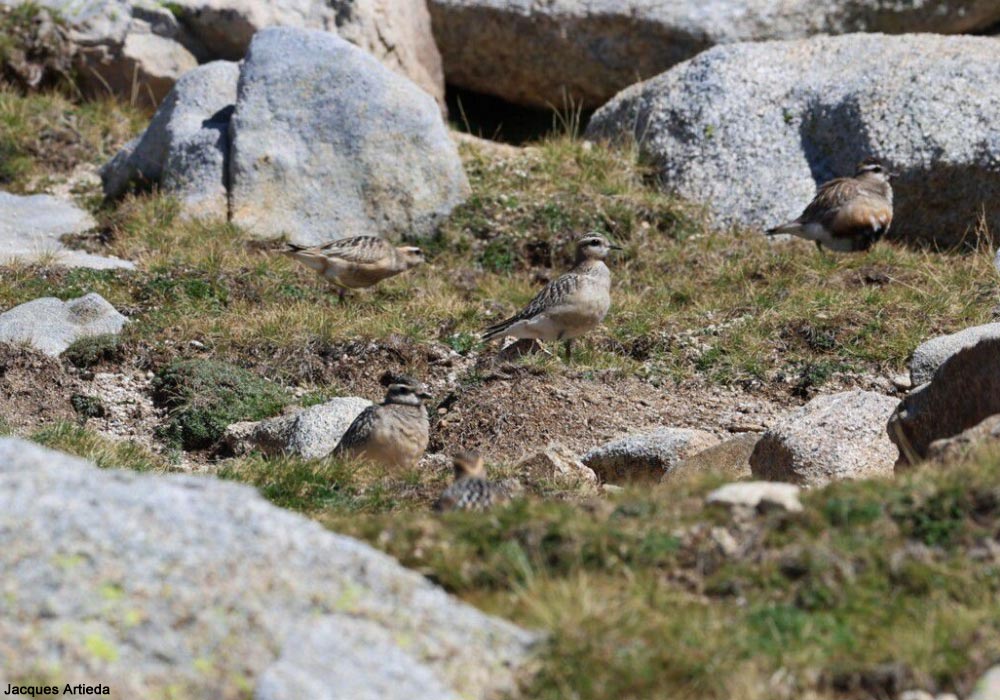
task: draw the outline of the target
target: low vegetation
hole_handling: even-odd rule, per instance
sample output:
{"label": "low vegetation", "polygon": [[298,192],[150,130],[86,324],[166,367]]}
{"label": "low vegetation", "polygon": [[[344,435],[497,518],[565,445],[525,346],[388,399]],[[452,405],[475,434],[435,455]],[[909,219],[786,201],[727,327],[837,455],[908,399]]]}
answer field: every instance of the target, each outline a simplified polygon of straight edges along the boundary
{"label": "low vegetation", "polygon": [[[225,222],[183,222],[175,202],[154,192],[103,204],[92,180],[73,174],[108,159],[146,117],[115,102],[80,102],[59,92],[30,93],[0,90],[0,188],[22,193],[66,185],[100,219],[100,231],[74,243],[137,261],[136,272],[69,270],[12,265],[0,271],[0,305],[5,308],[42,296],[73,297],[97,291],[132,318],[120,341],[96,339],[75,344],[62,359],[76,371],[155,372],[154,399],[168,412],[158,439],[170,448],[211,448],[229,423],[273,416],[291,403],[337,394],[372,370],[360,363],[351,377],[319,370],[356,342],[411,348],[422,357],[443,344],[472,361],[483,351],[475,331],[527,301],[541,285],[569,263],[570,238],[586,230],[602,231],[627,247],[612,264],[614,305],[604,328],[585,341],[572,367],[544,355],[524,359],[533,373],[591,378],[611,373],[651,382],[666,392],[686,382],[799,399],[830,386],[899,372],[915,345],[926,337],[990,320],[998,304],[995,272],[987,251],[959,254],[885,244],[864,255],[820,255],[805,242],[772,245],[755,231],[711,232],[698,209],[655,191],[635,156],[558,133],[518,153],[462,146],[474,194],[427,247],[431,263],[340,304],[316,277]],[[802,515],[773,514],[735,525],[726,513],[703,510],[703,496],[720,481],[714,476],[582,502],[517,502],[486,515],[431,516],[427,508],[447,478],[447,469],[391,477],[331,460],[249,457],[205,462],[222,477],[255,485],[268,499],[382,548],[476,606],[549,634],[536,675],[525,679],[526,698],[721,699],[886,697],[908,687],[963,692],[1000,650],[1000,568],[981,552],[1000,532],[1000,455],[986,455],[949,470],[923,470],[891,482],[843,483],[809,493]],[[164,471],[174,468],[168,453],[102,436],[85,426],[101,403],[82,393],[73,405],[80,421],[52,423],[28,435],[38,442],[94,460],[103,467]],[[464,385],[483,381],[485,370],[469,361],[459,379]]]}
{"label": "low vegetation", "polygon": [[193,359],[176,361],[162,369],[153,382],[153,398],[169,412],[160,436],[169,444],[189,449],[209,448],[220,439],[226,427],[238,421],[257,420],[276,415],[290,401],[287,393],[280,387],[242,368],[218,361]]}

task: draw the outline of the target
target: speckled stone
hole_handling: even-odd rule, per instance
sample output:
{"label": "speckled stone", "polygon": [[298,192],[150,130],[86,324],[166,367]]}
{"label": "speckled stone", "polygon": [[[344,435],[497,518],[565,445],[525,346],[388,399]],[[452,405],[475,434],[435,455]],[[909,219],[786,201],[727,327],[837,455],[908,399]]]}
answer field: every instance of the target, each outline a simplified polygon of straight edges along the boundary
{"label": "speckled stone", "polygon": [[866,156],[878,156],[900,175],[894,180],[896,214],[890,235],[904,239],[958,245],[983,217],[990,231],[1000,231],[1000,126],[994,115],[1000,113],[1000,41],[985,37],[855,35],[716,47],[656,77],[627,89],[593,115],[587,137],[637,141],[641,155],[654,165],[664,189],[705,205],[720,229],[734,224],[762,230],[798,216],[814,196],[817,185],[837,176],[853,175],[856,163]]}
{"label": "speckled stone", "polygon": [[813,486],[820,486],[835,480],[892,476],[898,452],[886,433],[886,425],[898,403],[897,399],[872,392],[856,390],[818,397],[789,414],[765,432],[755,448],[750,461],[754,478]]}
{"label": "speckled stone", "polygon": [[648,0],[429,0],[434,32],[442,52],[448,83],[541,108],[564,108],[568,100],[594,109],[634,82],[648,78],[715,45],[862,32],[912,33],[919,32],[964,33],[987,27],[1000,20],[1000,5],[993,0],[827,0],[711,0],[707,2]]}
{"label": "speckled stone", "polygon": [[631,480],[658,479],[675,468],[687,457],[719,443],[718,438],[708,432],[684,428],[661,428],[652,432],[627,436],[598,447],[588,452],[582,459],[583,463],[594,470],[601,479],[612,483]]}
{"label": "speckled stone", "polygon": [[[439,697],[487,697],[514,689],[516,668],[526,660],[536,636],[457,601],[419,574],[402,568],[395,560],[354,539],[333,533],[304,517],[273,506],[247,486],[206,477],[143,474],[95,468],[92,464],[21,440],[0,438],[0,569],[5,573],[0,581],[0,688],[20,669],[70,668],[76,678],[98,680],[113,687],[116,697],[243,697],[260,682],[258,697],[273,700],[300,698],[378,697],[402,700],[440,691]],[[329,683],[347,680],[355,694],[343,695]],[[279,692],[281,686],[293,689],[308,687],[318,692],[301,695]],[[393,684],[395,672],[409,673],[411,682]],[[321,656],[327,668],[317,668],[318,654],[334,649],[344,652]]]}

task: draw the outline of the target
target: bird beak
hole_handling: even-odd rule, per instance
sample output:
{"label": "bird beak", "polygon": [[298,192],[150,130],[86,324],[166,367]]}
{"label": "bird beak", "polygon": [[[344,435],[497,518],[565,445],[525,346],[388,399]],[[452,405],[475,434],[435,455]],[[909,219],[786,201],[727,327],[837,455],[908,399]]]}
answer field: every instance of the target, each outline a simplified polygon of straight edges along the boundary
{"label": "bird beak", "polygon": [[619,251],[623,250],[623,247],[618,245],[610,244],[609,245],[609,249],[613,250],[617,250]]}
{"label": "bird beak", "polygon": [[433,397],[431,394],[425,391],[420,391],[416,393],[418,397],[425,401],[430,401]]}

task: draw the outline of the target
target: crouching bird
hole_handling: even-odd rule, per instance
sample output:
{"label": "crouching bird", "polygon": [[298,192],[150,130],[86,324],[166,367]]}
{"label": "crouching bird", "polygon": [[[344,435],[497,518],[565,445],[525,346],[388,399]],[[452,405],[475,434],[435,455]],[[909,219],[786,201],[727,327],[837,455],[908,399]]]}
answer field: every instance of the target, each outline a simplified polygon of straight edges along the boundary
{"label": "crouching bird", "polygon": [[368,407],[358,415],[341,438],[333,452],[334,456],[370,461],[391,470],[404,470],[414,468],[428,446],[429,422],[425,402],[432,397],[415,384],[397,383],[389,386],[382,402]]}
{"label": "crouching bird", "polygon": [[544,287],[521,312],[486,329],[481,338],[486,342],[499,337],[565,342],[566,360],[571,360],[572,340],[598,327],[610,309],[610,272],[604,261],[611,250],[621,250],[601,235],[589,234],[577,239],[575,265],[567,272]]}
{"label": "crouching bird", "polygon": [[889,181],[894,173],[888,173],[881,162],[874,158],[867,158],[858,165],[854,176],[834,179],[822,185],[812,201],[797,219],[767,230],[767,235],[788,234],[814,241],[821,252],[824,247],[841,252],[864,251],[869,249],[888,232],[893,216],[893,191]]}
{"label": "crouching bird", "polygon": [[487,480],[483,458],[476,452],[460,452],[453,457],[454,473],[454,481],[442,493],[434,505],[434,511],[441,512],[464,510],[486,510],[496,505],[509,501],[514,495],[513,489],[507,484]]}
{"label": "crouching bird", "polygon": [[339,297],[342,301],[346,291],[370,287],[386,279],[402,273],[425,262],[425,258],[421,248],[414,246],[395,246],[382,238],[374,236],[360,236],[335,240],[323,245],[310,247],[288,244],[281,252],[313,270],[337,288]]}

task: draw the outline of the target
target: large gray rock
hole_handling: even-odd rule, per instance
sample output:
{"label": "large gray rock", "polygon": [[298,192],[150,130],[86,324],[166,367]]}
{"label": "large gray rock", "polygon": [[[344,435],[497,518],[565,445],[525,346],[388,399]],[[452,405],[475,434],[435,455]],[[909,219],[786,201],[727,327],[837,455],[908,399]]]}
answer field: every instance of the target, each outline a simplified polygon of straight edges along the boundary
{"label": "large gray rock", "polygon": [[172,5],[183,23],[216,57],[235,61],[243,58],[255,33],[265,27],[282,26],[303,29],[320,29],[333,32],[376,56],[384,65],[412,80],[436,99],[440,105],[444,105],[444,81],[440,55],[431,32],[431,21],[425,0],[243,0],[176,0]]}
{"label": "large gray rock", "polygon": [[712,434],[698,430],[682,428],[661,428],[649,433],[630,435],[605,444],[591,450],[583,456],[582,462],[593,470],[602,481],[614,483],[625,480],[659,479],[677,467],[685,458],[718,444],[719,440]]}
{"label": "large gray rock", "polygon": [[398,238],[403,235],[429,235],[470,190],[455,146],[450,139],[435,101],[410,81],[388,70],[370,55],[335,35],[317,31],[271,28],[257,33],[241,69],[236,108],[230,127],[232,138],[230,203],[232,220],[260,238],[274,238],[285,234],[296,244],[314,244],[337,237],[366,233]]}
{"label": "large gray rock", "polygon": [[50,356],[58,356],[75,341],[83,337],[120,333],[127,319],[99,294],[92,293],[66,302],[52,297],[40,298],[20,305],[0,314],[0,342],[12,344],[27,344]]}
{"label": "large gray rock", "polygon": [[535,636],[455,600],[421,576],[362,543],[331,532],[301,516],[273,507],[245,485],[183,475],[164,476],[100,470],[85,462],[18,440],[0,439],[0,562],[4,611],[0,618],[0,682],[6,685],[18,669],[70,668],[76,676],[110,685],[119,697],[246,697],[248,687],[257,686],[258,700],[378,697],[401,700],[441,691],[440,697],[484,697],[513,689],[515,669],[525,660]]}
{"label": "large gray rock", "polygon": [[735,224],[763,229],[798,216],[815,193],[815,186],[833,177],[853,173],[856,163],[867,155],[880,157],[901,175],[894,180],[896,211],[892,236],[947,245],[959,244],[984,215],[989,230],[1000,231],[1000,207],[993,205],[1000,197],[1000,127],[992,116],[1000,112],[1000,42],[986,37],[896,36],[860,35],[716,47],[646,82],[627,89],[594,115],[588,128],[588,137],[635,140],[642,155],[653,165],[664,188],[706,205],[720,227]]}
{"label": "large gray rock", "polygon": [[925,459],[933,442],[954,436],[980,423],[986,418],[1000,413],[1000,338],[986,337],[973,346],[958,350],[938,368],[931,381],[911,391],[900,404],[888,425],[888,435],[899,447],[901,455],[897,470]]}
{"label": "large gray rock", "polygon": [[[398,645],[391,632],[375,622],[340,617],[336,619],[325,619],[309,625],[301,632],[291,635],[279,659],[263,672],[255,690],[254,700],[382,700],[386,698],[404,698],[408,700],[459,700],[458,696],[439,679],[431,669],[421,663]],[[334,658],[338,663],[329,663]]]}
{"label": "large gray rock", "polygon": [[101,269],[123,268],[130,269],[134,267],[132,263],[118,258],[95,255],[84,251],[67,248],[61,241],[61,236],[82,233],[96,226],[96,222],[88,213],[70,202],[46,195],[20,196],[0,191],[0,260],[6,262],[17,260],[32,263],[54,263],[62,266]]}
{"label": "large gray rock", "polygon": [[919,386],[931,380],[937,369],[950,357],[960,350],[974,345],[984,338],[1000,338],[1000,323],[992,323],[979,326],[967,328],[952,334],[933,338],[923,343],[915,349],[909,365],[911,382],[912,386]]}
{"label": "large gray rock", "polygon": [[235,454],[245,454],[253,449],[268,455],[292,454],[309,459],[323,458],[331,453],[356,417],[372,403],[368,399],[357,397],[343,397],[301,410],[293,414],[254,422],[241,422],[228,426],[222,440]]}
{"label": "large gray rock", "polygon": [[893,0],[715,0],[699,3],[650,0],[429,0],[435,33],[442,53],[449,83],[527,105],[564,107],[567,99],[595,109],[621,89],[655,75],[716,44],[802,38],[814,35],[862,32],[910,33],[917,32],[961,33],[983,28],[1000,19],[1000,6],[992,0],[930,0],[910,3]]}
{"label": "large gray rock", "polygon": [[239,76],[239,65],[226,61],[217,61],[199,67],[183,76],[163,101],[143,135],[129,144],[101,169],[101,174],[105,196],[112,198],[120,196],[132,185],[160,184],[162,190],[180,199],[183,213],[191,217],[226,218],[228,214],[227,172],[229,147],[229,123],[236,100],[236,87]]}
{"label": "large gray rock", "polygon": [[897,449],[885,434],[885,425],[898,403],[897,399],[872,392],[856,390],[813,398],[807,405],[793,411],[764,433],[753,452],[750,463],[755,478],[814,486],[819,486],[835,480],[891,476],[898,454]]}

